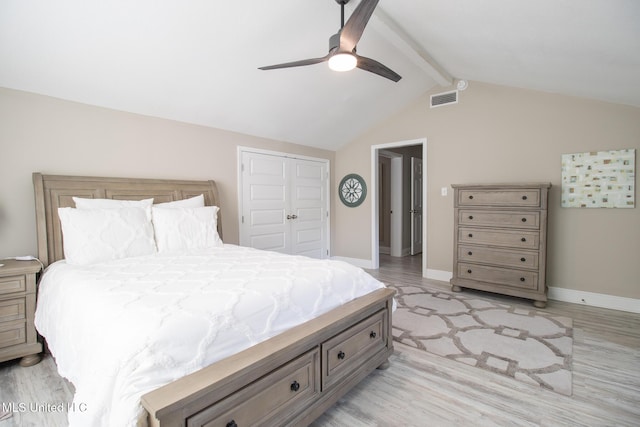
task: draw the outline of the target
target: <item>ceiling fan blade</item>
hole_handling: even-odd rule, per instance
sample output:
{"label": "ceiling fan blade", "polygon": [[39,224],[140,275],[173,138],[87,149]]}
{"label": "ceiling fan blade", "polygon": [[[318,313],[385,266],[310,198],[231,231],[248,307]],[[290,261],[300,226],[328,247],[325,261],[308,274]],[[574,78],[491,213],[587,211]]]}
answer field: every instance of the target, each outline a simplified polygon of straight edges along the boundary
{"label": "ceiling fan blade", "polygon": [[370,18],[379,1],[380,0],[362,0],[356,8],[340,32],[340,51],[352,52],[359,41]]}
{"label": "ceiling fan blade", "polygon": [[402,77],[398,74],[384,65],[379,62],[369,58],[357,55],[357,67],[363,70],[368,71],[391,80],[397,83]]}
{"label": "ceiling fan blade", "polygon": [[296,61],[285,63],[273,65],[269,66],[259,67],[260,70],[268,70],[286,68],[303,66],[312,65],[323,62],[327,61],[329,59],[329,55],[321,58],[315,58]]}

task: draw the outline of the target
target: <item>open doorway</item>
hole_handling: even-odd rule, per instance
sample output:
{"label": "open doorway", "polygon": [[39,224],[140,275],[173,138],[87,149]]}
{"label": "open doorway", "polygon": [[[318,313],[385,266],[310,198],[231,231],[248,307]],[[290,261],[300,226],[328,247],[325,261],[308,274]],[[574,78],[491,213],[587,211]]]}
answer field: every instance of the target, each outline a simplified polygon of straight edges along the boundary
{"label": "open doorway", "polygon": [[425,277],[427,260],[426,241],[426,139],[419,139],[372,146],[372,234],[372,267],[377,269],[380,265],[380,254],[387,260],[389,256],[394,257],[422,256],[421,262],[412,264],[421,266],[421,276]]}

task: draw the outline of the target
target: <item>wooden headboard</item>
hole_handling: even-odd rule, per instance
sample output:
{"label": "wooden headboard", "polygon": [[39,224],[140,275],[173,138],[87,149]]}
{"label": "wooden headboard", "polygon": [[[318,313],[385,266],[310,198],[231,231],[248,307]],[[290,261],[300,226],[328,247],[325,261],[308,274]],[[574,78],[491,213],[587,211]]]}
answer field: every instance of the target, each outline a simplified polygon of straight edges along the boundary
{"label": "wooden headboard", "polygon": [[[38,244],[38,257],[45,267],[54,262],[64,258],[62,233],[58,213],[58,207],[75,207],[72,197],[117,199],[122,200],[139,200],[153,197],[155,203],[167,202],[185,199],[203,194],[206,206],[220,206],[217,187],[214,181],[198,181],[122,178],[88,177],[78,176],[44,175],[40,173],[34,173],[33,178],[35,197],[37,234]],[[222,239],[221,213],[218,212],[218,231]]]}

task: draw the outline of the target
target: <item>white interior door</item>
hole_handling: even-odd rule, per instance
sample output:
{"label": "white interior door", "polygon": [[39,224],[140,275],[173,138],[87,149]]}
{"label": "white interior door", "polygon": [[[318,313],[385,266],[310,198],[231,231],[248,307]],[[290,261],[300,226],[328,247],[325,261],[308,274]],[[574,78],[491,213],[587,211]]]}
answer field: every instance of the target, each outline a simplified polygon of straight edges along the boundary
{"label": "white interior door", "polygon": [[241,151],[241,192],[240,245],[261,249],[320,258],[328,257],[329,202],[328,197],[328,162],[293,158],[278,155]]}
{"label": "white interior door", "polygon": [[422,159],[412,157],[411,160],[411,221],[411,255],[415,255],[422,252],[422,236],[423,232],[422,228],[423,220],[423,202],[422,198],[423,190],[423,182]]}
{"label": "white interior door", "polygon": [[249,152],[242,152],[241,168],[242,172],[242,205],[240,241],[240,245],[286,253],[291,253],[291,237],[288,220],[290,199],[288,164],[286,158]]}
{"label": "white interior door", "polygon": [[328,218],[327,187],[327,168],[324,162],[296,159],[288,159],[292,177],[291,184],[291,211],[295,217],[290,220],[291,232],[291,253],[317,258],[327,258],[327,222]]}

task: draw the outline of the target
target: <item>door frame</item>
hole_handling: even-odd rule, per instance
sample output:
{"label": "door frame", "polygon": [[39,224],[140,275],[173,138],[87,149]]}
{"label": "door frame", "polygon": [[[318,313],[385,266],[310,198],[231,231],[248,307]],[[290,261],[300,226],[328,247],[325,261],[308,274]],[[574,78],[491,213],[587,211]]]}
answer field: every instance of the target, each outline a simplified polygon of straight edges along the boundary
{"label": "door frame", "polygon": [[[403,219],[404,215],[402,203],[403,203],[403,191],[395,191],[398,187],[402,188],[403,167],[404,155],[382,149],[378,151],[378,157],[382,157],[389,158],[391,166],[390,175],[390,185],[391,189],[390,202],[390,208],[393,213],[390,217],[390,255],[396,257],[402,256]],[[377,161],[376,168],[380,164]],[[378,204],[381,202],[378,199]]]}
{"label": "door frame", "polygon": [[327,182],[325,195],[326,199],[326,236],[325,234],[327,252],[326,259],[331,258],[331,190],[331,179],[330,160],[327,159],[276,151],[244,146],[237,146],[237,200],[238,242],[242,241],[243,200],[242,161],[243,153],[247,152],[288,158],[321,162],[326,165],[326,177]]}
{"label": "door frame", "polygon": [[427,207],[428,203],[427,194],[427,138],[419,138],[421,139],[408,140],[379,144],[371,145],[371,195],[372,199],[371,222],[371,269],[379,269],[379,218],[378,177],[378,160],[379,150],[416,145],[422,145],[423,173],[423,205],[422,209],[423,221],[422,246],[422,276],[426,278],[427,270]]}

